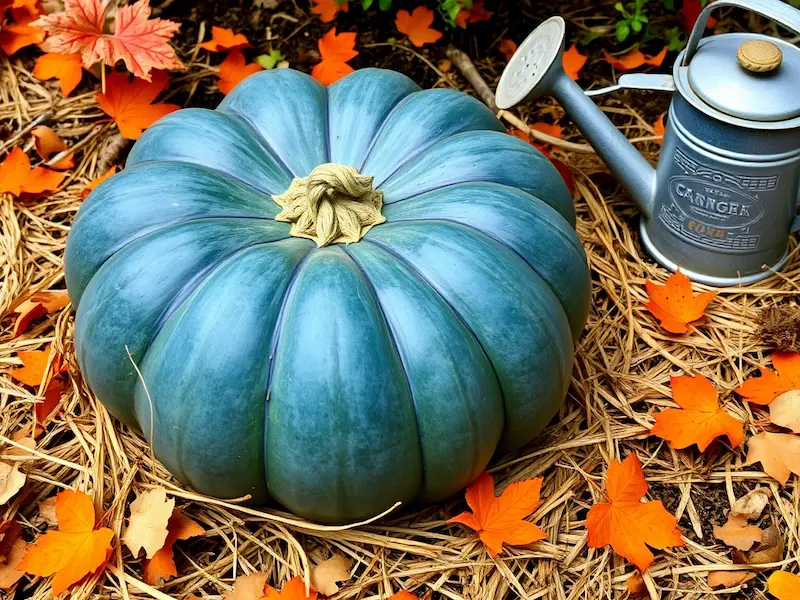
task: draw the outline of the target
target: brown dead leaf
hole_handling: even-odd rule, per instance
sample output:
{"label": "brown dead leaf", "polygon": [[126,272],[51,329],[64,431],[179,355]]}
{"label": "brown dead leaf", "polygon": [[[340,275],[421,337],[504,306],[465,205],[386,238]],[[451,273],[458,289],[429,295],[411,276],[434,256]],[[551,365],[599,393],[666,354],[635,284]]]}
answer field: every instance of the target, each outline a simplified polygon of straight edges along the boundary
{"label": "brown dead leaf", "polygon": [[232,592],[223,595],[223,600],[259,600],[263,598],[267,578],[266,573],[261,572],[257,572],[247,575],[240,576],[235,580]]}
{"label": "brown dead leaf", "polygon": [[13,543],[8,553],[5,557],[5,562],[0,565],[0,589],[8,589],[16,583],[23,577],[24,573],[16,568],[21,562],[27,551],[28,544],[22,539],[16,539]]}
{"label": "brown dead leaf", "polygon": [[714,588],[722,587],[723,588],[732,588],[743,584],[755,578],[757,573],[749,571],[710,571],[708,577],[708,583],[709,587]]}
{"label": "brown dead leaf", "polygon": [[39,515],[45,522],[48,526],[53,527],[57,526],[58,522],[56,514],[56,504],[57,496],[53,496],[51,497],[39,502]]}
{"label": "brown dead leaf", "polygon": [[713,529],[714,537],[722,541],[729,546],[745,551],[750,550],[754,544],[762,541],[763,530],[756,526],[748,524],[748,520],[743,517],[729,515],[727,522],[722,527],[714,525]]}
{"label": "brown dead leaf", "polygon": [[327,596],[331,596],[339,591],[338,582],[347,581],[351,577],[352,561],[342,555],[335,555],[330,558],[312,567],[311,572],[311,586],[321,594]]}
{"label": "brown dead leaf", "polygon": [[744,518],[748,520],[754,520],[759,518],[763,512],[769,501],[770,497],[769,491],[765,488],[757,488],[749,492],[736,500],[730,512],[730,516],[736,516]]}
{"label": "brown dead leaf", "polygon": [[752,550],[745,552],[735,549],[732,553],[735,564],[766,564],[780,561],[782,559],[785,545],[783,537],[776,526],[773,525],[763,530],[761,542]]}
{"label": "brown dead leaf", "polygon": [[770,420],[773,424],[789,429],[796,433],[800,434],[800,390],[790,390],[779,395],[769,404]]}
{"label": "brown dead leaf", "polygon": [[137,495],[136,500],[130,504],[130,515],[127,529],[123,535],[122,540],[130,550],[134,557],[138,556],[140,550],[144,549],[149,560],[164,546],[168,533],[168,523],[175,505],[175,499],[167,499],[165,487],[157,487]]}
{"label": "brown dead leaf", "polygon": [[637,570],[627,579],[626,586],[630,598],[641,598],[649,595],[645,582],[640,572]]}
{"label": "brown dead leaf", "polygon": [[19,463],[12,463],[0,462],[0,506],[4,505],[20,491],[24,485],[26,480],[26,475],[19,470]]}

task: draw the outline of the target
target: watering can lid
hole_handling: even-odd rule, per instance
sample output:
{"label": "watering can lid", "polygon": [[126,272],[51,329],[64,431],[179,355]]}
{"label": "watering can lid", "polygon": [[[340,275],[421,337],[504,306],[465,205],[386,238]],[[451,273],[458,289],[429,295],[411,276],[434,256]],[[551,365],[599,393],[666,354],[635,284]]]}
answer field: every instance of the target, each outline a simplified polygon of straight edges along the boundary
{"label": "watering can lid", "polygon": [[715,109],[732,116],[753,121],[780,121],[800,116],[800,49],[780,39],[754,34],[726,34],[706,38],[699,46],[688,67],[688,81],[694,92],[704,101]]}

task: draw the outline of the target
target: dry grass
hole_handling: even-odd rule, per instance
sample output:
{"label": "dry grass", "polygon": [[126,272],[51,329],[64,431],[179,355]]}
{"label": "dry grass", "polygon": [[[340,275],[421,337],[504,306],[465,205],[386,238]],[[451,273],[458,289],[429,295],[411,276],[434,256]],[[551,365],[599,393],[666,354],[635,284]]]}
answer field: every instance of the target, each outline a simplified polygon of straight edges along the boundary
{"label": "dry grass", "polygon": [[[663,280],[667,274],[642,254],[630,221],[637,211],[601,174],[606,170],[593,154],[554,152],[576,171],[578,226],[593,272],[594,306],[577,352],[572,387],[558,418],[535,443],[515,455],[498,457],[490,468],[500,484],[535,476],[544,476],[543,500],[533,518],[547,533],[547,540],[527,548],[509,548],[493,561],[472,533],[444,521],[461,509],[462,496],[434,506],[401,508],[377,523],[350,529],[318,527],[273,510],[257,510],[198,496],[179,486],[151,456],[141,437],[112,420],[83,382],[73,359],[72,308],[46,318],[15,339],[11,339],[12,308],[35,291],[63,286],[61,261],[69,224],[79,206],[82,186],[102,172],[103,152],[115,133],[112,126],[97,127],[101,116],[90,93],[64,101],[51,85],[35,81],[19,62],[2,61],[0,121],[12,134],[46,111],[54,114],[49,124],[72,144],[84,143],[79,163],[59,192],[26,205],[6,195],[0,200],[0,314],[4,315],[0,340],[0,372],[19,364],[16,352],[43,348],[51,341],[70,361],[69,385],[57,417],[37,441],[38,454],[24,462],[29,481],[24,491],[0,510],[0,520],[18,519],[28,540],[45,527],[36,503],[69,486],[89,492],[118,538],[134,491],[164,484],[188,514],[206,527],[206,535],[178,545],[179,577],[156,590],[142,583],[140,563],[124,550],[116,549],[109,569],[68,593],[67,598],[214,598],[231,589],[234,576],[262,569],[275,585],[296,574],[307,576],[309,564],[335,552],[349,556],[355,563],[353,578],[335,598],[382,598],[404,586],[421,596],[432,590],[434,598],[471,599],[515,598],[596,599],[621,596],[633,568],[610,551],[588,549],[584,521],[587,508],[599,499],[607,461],[636,451],[643,462],[653,498],[659,498],[680,518],[687,546],[661,552],[644,579],[652,598],[702,598],[711,595],[705,579],[710,570],[736,569],[727,548],[712,539],[711,524],[721,522],[733,499],[760,485],[774,496],[765,519],[776,524],[785,537],[784,561],[756,568],[798,570],[800,494],[796,478],[784,489],[756,468],[742,466],[744,450],[719,447],[702,455],[695,450],[675,451],[648,434],[653,412],[669,405],[669,375],[699,372],[715,381],[733,414],[746,421],[749,435],[764,429],[767,419],[729,393],[759,366],[768,364],[768,349],[758,344],[758,309],[778,304],[800,292],[800,253],[795,245],[787,269],[749,288],[722,288],[710,308],[706,321],[686,337],[667,336],[642,307],[645,279]],[[2,373],[0,383],[0,443],[31,425],[37,396]],[[631,108],[622,108],[617,115],[628,137],[641,139],[640,148],[654,156],[657,151],[650,128]],[[47,581],[22,579],[23,597],[49,598]],[[177,85],[190,89],[209,69],[195,63]],[[744,597],[765,598],[763,575],[741,592]],[[15,142],[29,150],[30,135]],[[607,181],[601,189],[592,181]]]}

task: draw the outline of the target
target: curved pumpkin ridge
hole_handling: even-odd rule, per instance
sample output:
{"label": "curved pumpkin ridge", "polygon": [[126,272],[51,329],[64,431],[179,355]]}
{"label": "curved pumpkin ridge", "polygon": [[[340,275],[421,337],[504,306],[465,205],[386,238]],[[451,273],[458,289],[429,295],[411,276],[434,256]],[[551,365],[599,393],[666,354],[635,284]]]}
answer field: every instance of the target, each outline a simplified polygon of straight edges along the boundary
{"label": "curved pumpkin ridge", "polygon": [[[288,69],[277,69],[253,74],[237,86],[223,100],[215,110],[219,113],[231,113],[248,122],[264,144],[273,150],[294,177],[306,177],[316,166],[328,162],[329,151],[328,146],[327,89],[306,74]],[[288,182],[285,187],[271,193],[283,193],[288,187]]]}
{"label": "curved pumpkin ridge", "polygon": [[282,192],[291,184],[291,176],[284,165],[274,154],[269,146],[261,143],[250,128],[240,119],[226,113],[199,108],[188,108],[167,115],[145,131],[131,150],[127,162],[129,166],[154,161],[176,161],[208,167],[236,178],[269,195]]}
{"label": "curved pumpkin ridge", "polygon": [[[186,286],[199,283],[198,275],[241,249],[260,243],[267,243],[285,238],[285,226],[271,221],[235,219],[208,219],[166,229],[143,238],[118,252],[105,263],[92,278],[77,309],[75,324],[75,338],[77,358],[85,377],[93,390],[115,416],[129,425],[137,426],[132,408],[133,391],[137,376],[128,356],[128,349],[134,362],[139,364],[165,313]],[[148,277],[141,277],[144,267],[148,273]]]}
{"label": "curved pumpkin ridge", "polygon": [[86,286],[105,261],[123,248],[147,235],[196,220],[212,218],[246,218],[272,220],[280,209],[270,197],[244,183],[204,166],[166,161],[162,163],[150,162],[128,168],[97,188],[82,205],[73,223],[65,251],[65,277],[72,302],[77,308]]}
{"label": "curved pumpkin ridge", "polygon": [[365,239],[388,249],[418,270],[453,307],[475,333],[493,364],[503,392],[506,418],[503,446],[514,449],[529,441],[539,433],[555,414],[566,393],[572,371],[573,347],[568,321],[561,304],[546,284],[520,256],[486,235],[456,223],[429,221],[425,223],[388,223],[369,232]]}
{"label": "curved pumpkin ridge", "polygon": [[588,314],[591,295],[590,277],[584,250],[576,233],[559,213],[542,201],[521,190],[494,183],[479,182],[454,184],[385,206],[384,214],[390,222],[420,222],[441,220],[459,223],[486,234],[518,254],[542,277],[559,300],[568,318],[574,341],[579,337]]}
{"label": "curved pumpkin ridge", "polygon": [[291,273],[314,245],[304,240],[288,239],[249,247],[222,261],[194,290],[167,320],[143,358],[141,369],[156,410],[152,437],[149,430],[150,400],[141,382],[136,383],[135,402],[137,417],[148,440],[153,439],[156,456],[185,483],[202,493],[225,498],[249,496],[262,503],[268,497],[263,454],[267,407],[265,399],[270,358],[270,343],[277,319],[277,310],[283,299]]}
{"label": "curved pumpkin ridge", "polygon": [[418,272],[377,245],[366,242],[348,246],[346,250],[361,268],[373,287],[401,358],[414,403],[422,453],[423,479],[419,500],[432,501],[446,498],[469,484],[487,465],[499,441],[503,429],[504,412],[502,396],[494,369],[479,342],[457,313]]}
{"label": "curved pumpkin ridge", "polygon": [[412,93],[399,102],[386,118],[376,135],[359,170],[362,174],[374,176],[377,188],[405,165],[437,143],[457,134],[471,131],[486,130],[505,132],[504,127],[488,107],[476,99],[455,90],[443,89],[431,89]]}
{"label": "curved pumpkin ridge", "polygon": [[358,70],[328,87],[328,134],[329,156],[327,162],[360,168],[363,164],[368,150],[385,119],[400,101],[412,93],[420,91],[420,87],[406,76],[396,72],[373,68],[367,68]]}
{"label": "curved pumpkin ridge", "polygon": [[384,205],[390,204],[458,183],[477,182],[491,182],[521,189],[549,204],[574,228],[576,220],[572,197],[561,175],[552,163],[531,145],[509,135],[491,131],[473,131],[454,135],[440,141],[405,165],[382,184],[376,186],[377,190],[384,192]]}
{"label": "curved pumpkin ridge", "polygon": [[270,494],[293,512],[325,522],[341,522],[344,514],[348,520],[357,520],[380,512],[398,501],[412,501],[421,486],[421,460],[415,412],[407,387],[402,385],[405,375],[378,307],[360,269],[347,254],[335,246],[317,249],[309,254],[287,294],[280,328],[292,335],[279,335],[271,378],[266,450]]}

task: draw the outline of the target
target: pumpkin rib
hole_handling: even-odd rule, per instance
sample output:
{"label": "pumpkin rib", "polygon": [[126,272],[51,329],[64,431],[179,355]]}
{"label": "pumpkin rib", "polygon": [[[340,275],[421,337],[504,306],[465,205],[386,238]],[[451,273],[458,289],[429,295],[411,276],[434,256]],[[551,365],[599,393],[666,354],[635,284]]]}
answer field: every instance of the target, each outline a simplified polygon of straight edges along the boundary
{"label": "pumpkin rib", "polygon": [[292,172],[281,158],[247,116],[241,113],[218,111],[222,114],[232,119],[240,121],[253,135],[260,144],[275,160],[277,164],[281,166],[290,178],[294,177]]}

